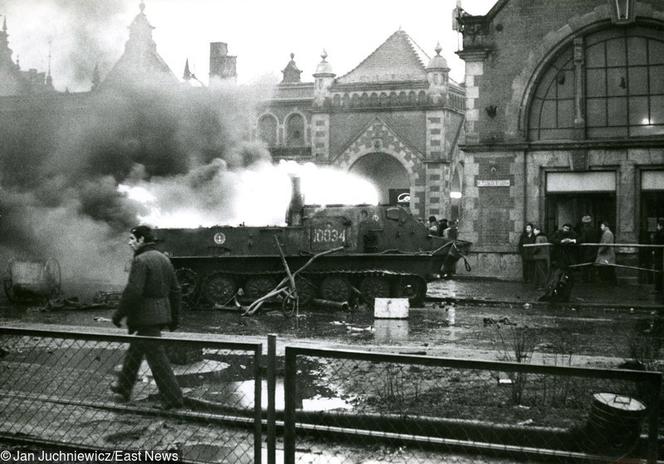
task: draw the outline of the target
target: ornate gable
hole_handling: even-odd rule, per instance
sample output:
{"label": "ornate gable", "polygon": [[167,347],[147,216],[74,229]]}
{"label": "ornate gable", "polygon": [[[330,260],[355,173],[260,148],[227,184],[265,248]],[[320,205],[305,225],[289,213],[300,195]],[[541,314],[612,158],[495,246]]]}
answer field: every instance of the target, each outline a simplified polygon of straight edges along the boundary
{"label": "ornate gable", "polygon": [[348,168],[359,158],[369,153],[387,153],[399,159],[408,169],[411,173],[416,163],[424,160],[424,155],[416,149],[393,129],[390,125],[380,118],[376,117],[361,129],[356,137],[346,145],[339,155],[332,159],[333,164]]}

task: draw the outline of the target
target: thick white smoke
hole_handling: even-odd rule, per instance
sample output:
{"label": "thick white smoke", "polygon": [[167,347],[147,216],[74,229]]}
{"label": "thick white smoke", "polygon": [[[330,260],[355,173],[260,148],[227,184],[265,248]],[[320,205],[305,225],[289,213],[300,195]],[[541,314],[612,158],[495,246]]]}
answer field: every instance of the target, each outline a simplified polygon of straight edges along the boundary
{"label": "thick white smoke", "polygon": [[317,166],[312,163],[299,164],[292,161],[275,164],[269,161],[260,161],[243,169],[229,170],[226,163],[221,160],[217,160],[183,175],[119,185],[119,190],[142,207],[138,217],[141,222],[162,228],[184,228],[207,227],[220,224],[256,226],[267,225],[284,225],[285,217],[291,195],[291,175],[301,178],[301,189],[307,203],[319,205],[336,204],[377,204],[379,194],[371,183],[361,178],[337,169]]}

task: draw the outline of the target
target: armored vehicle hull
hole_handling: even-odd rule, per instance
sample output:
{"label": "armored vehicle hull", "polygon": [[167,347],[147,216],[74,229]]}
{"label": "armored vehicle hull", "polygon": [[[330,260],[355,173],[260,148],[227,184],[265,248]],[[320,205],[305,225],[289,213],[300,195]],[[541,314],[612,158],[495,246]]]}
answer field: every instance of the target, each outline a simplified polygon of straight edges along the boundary
{"label": "armored vehicle hull", "polygon": [[426,294],[427,282],[442,270],[443,265],[452,265],[469,250],[470,243],[462,240],[450,240],[430,235],[424,224],[416,220],[407,209],[396,206],[304,206],[296,184],[285,227],[239,227],[221,226],[191,229],[156,229],[159,247],[169,255],[177,271],[184,296],[202,305],[226,305],[238,296],[252,301],[271,291],[286,275],[282,254],[292,272],[297,271],[314,256],[333,249],[338,251],[317,257],[297,277],[295,281],[301,305],[316,298],[340,302],[351,300],[356,294],[371,304],[375,297],[407,297],[415,304],[420,303]]}

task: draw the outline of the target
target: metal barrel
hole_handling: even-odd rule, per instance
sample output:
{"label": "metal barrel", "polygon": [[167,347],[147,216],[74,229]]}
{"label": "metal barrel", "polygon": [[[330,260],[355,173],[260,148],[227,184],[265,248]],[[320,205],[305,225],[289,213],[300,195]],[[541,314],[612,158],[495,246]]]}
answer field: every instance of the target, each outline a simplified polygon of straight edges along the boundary
{"label": "metal barrel", "polygon": [[590,451],[611,455],[628,453],[636,444],[640,435],[641,423],[645,416],[646,406],[634,398],[613,393],[594,393],[586,430]]}

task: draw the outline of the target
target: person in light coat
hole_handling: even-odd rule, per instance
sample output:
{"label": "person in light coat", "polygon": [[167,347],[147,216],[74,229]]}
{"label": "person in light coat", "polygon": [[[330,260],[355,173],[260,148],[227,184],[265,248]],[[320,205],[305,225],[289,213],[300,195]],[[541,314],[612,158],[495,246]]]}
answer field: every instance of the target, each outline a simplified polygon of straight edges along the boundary
{"label": "person in light coat", "polygon": [[[599,246],[597,252],[595,263],[599,268],[599,274],[602,281],[611,284],[616,284],[615,268],[612,266],[616,264],[615,250],[613,246]],[[601,233],[600,244],[614,244],[614,235],[610,229],[608,222],[602,221],[600,225]]]}

